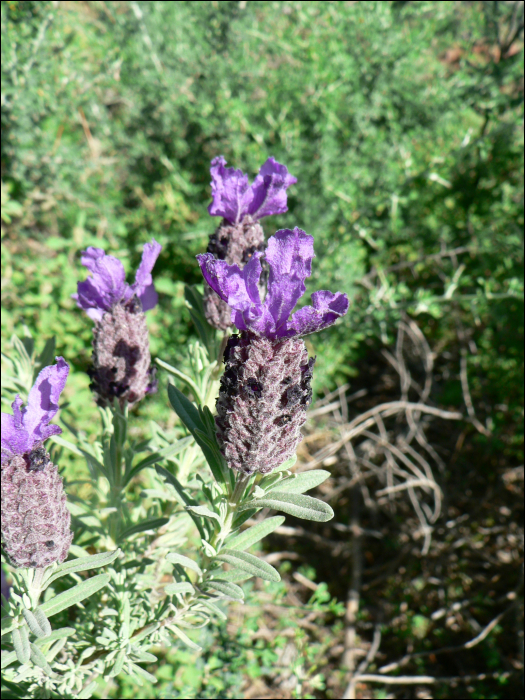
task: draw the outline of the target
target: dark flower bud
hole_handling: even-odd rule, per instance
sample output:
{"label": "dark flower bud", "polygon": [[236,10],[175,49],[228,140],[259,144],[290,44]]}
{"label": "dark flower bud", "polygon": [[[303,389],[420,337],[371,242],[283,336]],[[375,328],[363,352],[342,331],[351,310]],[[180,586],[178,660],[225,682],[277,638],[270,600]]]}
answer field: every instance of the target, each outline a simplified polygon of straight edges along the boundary
{"label": "dark flower bud", "polygon": [[145,315],[142,311],[140,302],[136,297],[133,304],[117,304],[109,311],[105,313],[100,322],[95,324],[93,343],[93,364],[90,374],[92,381],[91,386],[99,405],[105,406],[115,398],[122,402],[125,400],[131,405],[141,400],[145,395],[156,388],[156,382],[151,366],[151,358],[149,348],[149,338]]}
{"label": "dark flower bud", "polygon": [[247,474],[270,472],[294,454],[301,437],[300,429],[306,420],[306,410],[311,398],[310,380],[314,359],[309,360],[304,341],[298,338],[279,340],[271,340],[246,331],[230,338],[225,354],[226,369],[221,380],[221,387],[217,403],[217,436],[220,447],[230,467]]}

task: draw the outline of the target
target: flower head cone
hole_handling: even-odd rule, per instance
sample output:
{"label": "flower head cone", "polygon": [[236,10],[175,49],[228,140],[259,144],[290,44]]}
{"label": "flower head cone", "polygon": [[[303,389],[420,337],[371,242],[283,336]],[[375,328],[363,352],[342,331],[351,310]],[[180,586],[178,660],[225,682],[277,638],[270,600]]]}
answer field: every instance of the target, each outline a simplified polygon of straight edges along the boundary
{"label": "flower head cone", "polygon": [[268,290],[264,303],[260,299],[258,284],[261,273],[260,253],[255,253],[243,269],[207,254],[197,256],[206,281],[231,308],[231,318],[241,333],[229,339],[224,358],[225,369],[217,402],[217,436],[220,447],[230,467],[248,474],[270,472],[293,454],[301,438],[300,429],[306,419],[306,410],[311,398],[311,381],[314,359],[309,359],[302,336],[330,326],[349,309],[346,294],[321,291],[312,294],[313,306],[306,306],[289,316],[305,289],[304,279],[311,274],[311,262],[314,256],[313,238],[297,228],[278,231],[268,242],[265,258],[269,268]]}
{"label": "flower head cone", "polygon": [[[287,168],[270,157],[261,168],[253,184],[249,186],[248,177],[239,170],[225,167],[226,163],[224,157],[220,156],[212,161],[211,171],[213,200],[208,209],[211,216],[223,216],[222,222],[210,238],[207,252],[230,265],[244,266],[255,252],[262,252],[264,248],[264,232],[259,222],[262,217],[287,212],[287,187],[296,182],[296,178],[289,174]],[[206,317],[210,324],[218,329],[225,330],[231,326],[231,313],[227,303],[218,296],[209,286],[205,284],[204,305]],[[260,284],[262,293],[265,285],[264,269]]]}
{"label": "flower head cone", "polygon": [[92,380],[91,387],[99,405],[105,406],[116,398],[122,403],[126,401],[131,405],[141,400],[145,394],[156,390],[154,370],[151,366],[148,331],[144,312],[154,307],[158,300],[152,279],[151,272],[161,249],[160,245],[154,241],[145,245],[141,263],[137,271],[135,281],[132,285],[126,284],[124,268],[120,260],[112,256],[106,255],[102,249],[88,248],[82,255],[81,262],[92,273],[85,281],[78,283],[78,292],[74,297],[79,305],[95,322],[93,345],[93,363],[89,373]]}
{"label": "flower head cone", "polygon": [[61,562],[66,558],[73,536],[70,530],[70,517],[61,479],[44,446],[44,441],[52,435],[62,433],[59,426],[49,424],[58,411],[58,400],[67,378],[70,366],[60,356],[55,366],[43,368],[29,394],[27,406],[23,406],[20,397],[16,397],[12,405],[13,414],[2,413],[1,524],[2,540],[6,552],[13,566],[41,568],[56,562]]}

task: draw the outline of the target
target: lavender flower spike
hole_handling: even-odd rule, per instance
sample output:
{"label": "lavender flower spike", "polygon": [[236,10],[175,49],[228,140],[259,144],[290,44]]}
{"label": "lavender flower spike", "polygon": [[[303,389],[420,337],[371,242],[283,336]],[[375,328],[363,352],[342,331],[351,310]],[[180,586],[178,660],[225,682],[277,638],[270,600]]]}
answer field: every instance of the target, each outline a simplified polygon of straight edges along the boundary
{"label": "lavender flower spike", "polygon": [[73,296],[79,305],[95,322],[93,346],[93,366],[89,371],[92,381],[91,385],[99,405],[105,406],[115,398],[133,404],[139,401],[148,393],[156,390],[156,382],[150,356],[148,332],[144,312],[154,307],[159,300],[154,287],[151,273],[161,249],[161,245],[154,240],[144,246],[142,260],[136,274],[134,284],[126,284],[124,268],[120,260],[105,253],[102,249],[90,247],[82,253],[81,262],[92,274],[84,281],[77,284],[78,293]]}
{"label": "lavender flower spike", "polygon": [[[243,267],[254,253],[264,249],[264,232],[259,221],[262,217],[287,211],[287,187],[296,182],[296,178],[289,174],[287,168],[270,157],[261,168],[253,184],[249,185],[247,176],[240,170],[225,167],[226,160],[221,156],[212,160],[211,171],[213,200],[208,209],[212,216],[218,215],[223,217],[221,224],[210,237],[207,251],[230,265],[234,264]],[[205,314],[209,323],[217,329],[226,330],[231,326],[231,311],[227,304],[216,295],[209,286],[205,284],[204,301]],[[266,278],[264,273],[260,281],[261,290],[264,289]]]}
{"label": "lavender flower spike", "polygon": [[62,357],[57,357],[57,364],[43,369],[38,376],[29,394],[26,408],[22,407],[22,401],[18,395],[12,404],[13,415],[2,413],[1,443],[2,457],[1,480],[1,526],[2,540],[10,561],[14,566],[23,567],[43,568],[55,562],[61,562],[66,558],[73,536],[70,530],[70,516],[61,479],[44,446],[44,441],[51,436],[62,432],[59,426],[49,424],[58,411],[58,402],[69,372],[69,367]]}
{"label": "lavender flower spike", "polygon": [[312,395],[310,386],[315,358],[309,358],[302,336],[330,326],[349,309],[346,294],[319,291],[312,294],[313,306],[304,307],[290,316],[297,301],[305,292],[305,279],[310,275],[313,253],[313,238],[300,229],[278,231],[269,241],[265,257],[269,268],[268,290],[264,303],[260,300],[259,287],[262,253],[256,251],[243,269],[207,254],[197,256],[204,276],[209,285],[232,309],[232,320],[241,333],[229,339],[224,356],[225,368],[218,397],[216,422],[218,444],[230,467],[246,474],[270,472],[292,456],[301,438],[300,429],[306,419],[306,410]]}
{"label": "lavender flower spike", "polygon": [[272,157],[268,158],[261,168],[252,185],[248,185],[248,177],[239,170],[225,167],[226,161],[222,155],[212,161],[211,167],[213,200],[208,209],[210,216],[221,216],[232,224],[239,223],[243,217],[249,215],[253,220],[287,211],[287,200],[286,189],[292,184],[296,183],[297,179],[290,174],[285,166],[279,163]]}

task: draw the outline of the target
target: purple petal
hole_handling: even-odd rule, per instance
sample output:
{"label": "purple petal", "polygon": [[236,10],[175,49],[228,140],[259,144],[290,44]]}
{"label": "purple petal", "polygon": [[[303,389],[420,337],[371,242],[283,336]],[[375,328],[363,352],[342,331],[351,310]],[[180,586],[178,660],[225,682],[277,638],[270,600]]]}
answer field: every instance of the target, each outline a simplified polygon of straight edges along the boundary
{"label": "purple petal", "polygon": [[[6,463],[16,454],[23,454],[31,449],[32,445],[32,441],[27,431],[21,424],[16,415],[1,413],[1,462],[3,466]],[[14,411],[15,405],[19,402],[16,407],[19,419],[20,417],[20,408],[21,400],[18,395],[12,405]]]}
{"label": "purple petal", "polygon": [[160,253],[162,246],[153,239],[153,241],[144,245],[141,262],[136,273],[135,282],[130,288],[135,295],[142,301],[143,312],[153,308],[158,302],[158,296],[154,287],[151,272]]}
{"label": "purple petal", "polygon": [[222,155],[212,160],[210,171],[212,178],[211,184],[213,201],[208,207],[208,211],[211,216],[221,216],[231,223],[237,223],[242,217],[247,206],[246,195],[251,199],[251,192],[248,192],[248,178],[239,170],[232,168],[225,168],[226,161]]}
{"label": "purple petal", "polygon": [[82,251],[81,258],[81,264],[92,272],[96,271],[95,270],[97,260],[102,259],[105,255],[105,251],[102,249],[89,246],[85,251]]}
{"label": "purple petal", "polygon": [[256,219],[271,215],[285,212],[288,210],[287,203],[287,195],[286,191],[289,186],[297,182],[297,179],[290,174],[285,166],[279,163],[271,156],[261,168],[251,188],[253,195],[252,199],[246,212]]}
{"label": "purple petal", "polygon": [[265,256],[270,268],[268,287],[268,294],[265,301],[265,306],[273,317],[277,331],[281,326],[287,322],[290,314],[299,299],[305,292],[304,280],[311,274],[311,264],[314,256],[313,243],[313,236],[308,235],[302,230],[296,227],[293,231],[286,229],[277,231],[268,241],[268,246]]}
{"label": "purple petal", "polygon": [[339,318],[347,313],[349,306],[349,302],[346,294],[340,292],[334,293],[325,290],[312,293],[313,306],[308,306],[304,307],[293,314],[287,328],[282,337],[301,336],[321,330],[331,325]]}
{"label": "purple petal", "polygon": [[[59,408],[58,403],[60,395],[65,385],[69,371],[69,366],[62,357],[56,357],[57,365],[45,367],[39,374],[29,394],[26,411],[23,416],[24,427],[35,442],[56,433],[49,433],[48,424],[56,414]],[[49,434],[46,435],[46,429]],[[56,425],[57,429],[62,432]]]}
{"label": "purple petal", "polygon": [[[213,255],[209,253],[196,256],[205,280],[210,286],[232,309],[232,321],[239,330],[252,330],[261,334],[268,322],[267,315],[260,300],[258,284],[262,269],[260,261],[261,253],[256,251],[242,270],[236,265],[228,265],[225,261],[215,259]],[[273,319],[269,319],[273,327]]]}
{"label": "purple petal", "polygon": [[110,310],[113,304],[119,301],[125,293],[127,286],[125,282],[125,273],[123,265],[117,258],[107,255],[100,255],[101,249],[89,248],[82,255],[81,261],[92,273],[92,277],[88,277],[84,282],[78,282],[76,300],[78,305],[89,313],[88,309],[95,309],[97,314],[89,315],[96,320],[100,320],[104,312]]}

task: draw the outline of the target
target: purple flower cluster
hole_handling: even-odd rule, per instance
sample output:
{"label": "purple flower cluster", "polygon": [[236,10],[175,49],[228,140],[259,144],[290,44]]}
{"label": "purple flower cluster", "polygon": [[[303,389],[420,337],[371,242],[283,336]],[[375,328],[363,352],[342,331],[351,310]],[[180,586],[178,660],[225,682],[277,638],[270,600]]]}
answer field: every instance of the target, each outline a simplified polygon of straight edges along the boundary
{"label": "purple flower cluster", "polygon": [[311,273],[311,264],[314,256],[313,239],[300,228],[280,230],[269,239],[264,259],[269,271],[267,293],[263,303],[260,294],[261,260],[263,253],[255,252],[242,270],[236,265],[230,265],[208,253],[196,256],[207,283],[231,309],[231,320],[240,332],[229,339],[224,358],[225,368],[217,401],[216,423],[219,446],[230,467],[246,474],[270,472],[294,454],[301,437],[300,429],[306,420],[306,410],[311,399],[311,382],[314,359],[309,359],[302,336],[328,327],[347,312],[349,304],[347,296],[341,292],[317,291],[312,294],[313,305],[304,307],[292,314],[294,307],[305,291],[305,280]]}
{"label": "purple flower cluster", "polygon": [[258,284],[262,270],[261,261],[262,253],[256,252],[242,270],[237,265],[229,265],[224,261],[216,259],[208,253],[196,256],[207,284],[232,308],[232,321],[240,331],[249,331],[272,340],[297,337],[318,331],[331,325],[347,312],[349,304],[346,294],[318,291],[312,294],[313,306],[306,306],[289,316],[297,302],[305,292],[305,280],[311,273],[311,262],[314,256],[313,237],[296,227],[293,231],[288,229],[278,231],[271,237],[264,257],[269,267],[268,291],[264,302],[261,302]]}
{"label": "purple flower cluster", "polygon": [[[287,187],[296,182],[296,178],[289,174],[287,168],[270,157],[261,168],[253,184],[249,185],[247,176],[240,170],[225,167],[226,160],[221,156],[212,161],[211,171],[213,200],[208,209],[209,213],[214,216],[219,215],[223,217],[222,222],[210,237],[207,252],[230,265],[237,265],[242,269],[255,252],[263,252],[265,237],[260,221],[263,217],[287,211]],[[228,305],[205,283],[204,298],[204,306],[206,318],[211,325],[220,330],[227,330],[231,325],[231,315]],[[265,284],[264,270],[259,286],[263,292]]]}
{"label": "purple flower cluster", "polygon": [[134,284],[126,284],[124,268],[120,260],[105,253],[102,249],[90,247],[82,253],[81,262],[92,274],[84,281],[78,283],[77,294],[73,295],[79,305],[95,322],[93,345],[93,365],[89,372],[92,381],[91,386],[99,405],[105,406],[116,398],[122,403],[126,401],[131,405],[141,400],[146,394],[156,390],[157,385],[151,363],[148,333],[144,312],[154,307],[159,300],[154,287],[151,273],[162,247],[154,240],[144,246],[142,259],[136,274]]}
{"label": "purple flower cluster", "polygon": [[29,393],[27,406],[23,406],[21,398],[17,395],[12,404],[13,414],[2,413],[1,418],[1,495],[2,511],[1,528],[3,544],[12,564],[18,567],[42,568],[54,562],[61,562],[66,558],[73,536],[70,530],[70,516],[67,506],[62,481],[44,446],[45,439],[63,432],[59,426],[49,424],[58,411],[58,401],[67,379],[69,367],[62,357],[57,357],[57,364],[42,369]]}
{"label": "purple flower cluster", "polygon": [[142,259],[136,274],[134,283],[130,285],[125,282],[125,270],[120,260],[110,255],[106,255],[103,249],[90,247],[82,253],[81,264],[91,272],[91,276],[77,285],[77,293],[73,295],[79,307],[86,311],[89,317],[96,322],[102,321],[104,313],[111,311],[118,304],[125,305],[131,302],[135,298],[139,300],[143,311],[149,310],[155,307],[158,301],[158,297],[153,284],[151,272],[161,251],[161,245],[154,240],[144,245]]}
{"label": "purple flower cluster", "polygon": [[221,216],[231,224],[239,223],[245,216],[249,216],[254,220],[287,211],[287,197],[286,190],[292,184],[296,183],[297,179],[290,174],[285,166],[279,163],[272,157],[268,158],[261,168],[252,185],[248,184],[248,177],[240,170],[225,167],[226,161],[222,155],[214,159],[211,164],[212,188],[212,194],[213,200],[208,209],[210,216]]}

